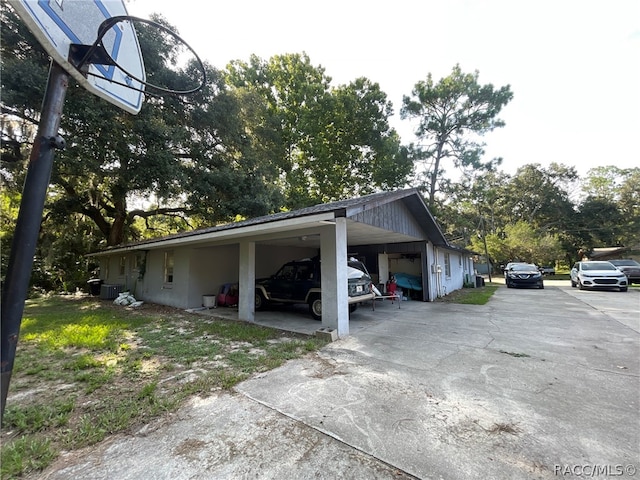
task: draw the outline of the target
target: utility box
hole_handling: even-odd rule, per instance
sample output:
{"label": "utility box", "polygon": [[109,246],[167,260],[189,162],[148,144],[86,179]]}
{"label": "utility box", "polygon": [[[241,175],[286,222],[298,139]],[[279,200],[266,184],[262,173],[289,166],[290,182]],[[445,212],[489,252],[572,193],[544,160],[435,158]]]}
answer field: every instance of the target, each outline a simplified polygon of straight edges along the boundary
{"label": "utility box", "polygon": [[112,300],[117,298],[122,291],[123,286],[115,284],[102,284],[100,288],[100,298],[106,300]]}

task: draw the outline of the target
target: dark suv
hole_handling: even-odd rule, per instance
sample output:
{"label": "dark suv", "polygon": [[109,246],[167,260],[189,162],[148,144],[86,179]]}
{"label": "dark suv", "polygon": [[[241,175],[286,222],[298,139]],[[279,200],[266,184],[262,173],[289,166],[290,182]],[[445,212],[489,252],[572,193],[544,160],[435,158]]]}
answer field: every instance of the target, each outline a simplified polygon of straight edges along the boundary
{"label": "dark suv", "polygon": [[640,263],[634,260],[630,259],[618,259],[614,260],[609,260],[609,262],[616,266],[620,270],[627,276],[629,285],[634,284],[640,284]]}
{"label": "dark suv", "polygon": [[[313,259],[304,259],[287,263],[280,268],[277,273],[268,278],[258,279],[256,283],[255,306],[256,312],[269,303],[308,304],[310,312],[315,320],[320,320],[322,313],[320,268],[320,260],[315,256]],[[372,290],[372,279],[363,263],[352,258],[348,262],[348,284],[349,308],[350,312],[354,311],[359,303],[376,297]]]}

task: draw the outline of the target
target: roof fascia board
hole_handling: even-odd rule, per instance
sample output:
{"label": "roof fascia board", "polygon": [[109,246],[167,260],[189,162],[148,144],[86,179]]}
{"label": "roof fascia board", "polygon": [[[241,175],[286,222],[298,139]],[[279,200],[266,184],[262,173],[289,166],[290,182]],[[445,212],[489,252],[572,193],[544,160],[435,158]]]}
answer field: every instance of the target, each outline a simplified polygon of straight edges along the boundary
{"label": "roof fascia board", "polygon": [[333,223],[336,219],[333,211],[314,215],[287,219],[259,224],[210,232],[199,234],[194,232],[192,235],[178,237],[155,241],[128,245],[86,255],[89,256],[104,256],[122,252],[148,250],[167,247],[184,246],[212,241],[220,242],[243,237],[252,237],[276,232],[285,229],[298,230],[303,228],[307,228],[311,225]]}
{"label": "roof fascia board", "polygon": [[355,206],[346,209],[345,214],[347,218],[362,212],[368,210],[399,200],[411,195],[417,195],[416,190],[401,190],[403,191],[393,192],[396,194],[390,194],[381,199],[367,201],[363,200],[363,202]]}

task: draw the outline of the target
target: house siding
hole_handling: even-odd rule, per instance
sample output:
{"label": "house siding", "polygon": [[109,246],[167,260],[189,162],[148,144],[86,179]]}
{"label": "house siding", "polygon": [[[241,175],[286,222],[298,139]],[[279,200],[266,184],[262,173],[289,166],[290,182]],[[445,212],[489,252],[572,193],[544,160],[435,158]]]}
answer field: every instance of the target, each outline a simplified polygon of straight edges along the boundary
{"label": "house siding", "polygon": [[386,230],[406,234],[416,238],[424,238],[425,234],[419,223],[411,214],[411,213],[404,203],[400,202],[395,202],[364,210],[360,212],[350,214],[349,218],[354,221],[382,228]]}
{"label": "house siding", "polygon": [[[463,288],[465,279],[474,279],[472,259],[466,254],[462,252],[440,248],[435,248],[435,273],[436,295],[439,297],[445,296],[454,291]],[[448,276],[445,267],[445,261],[447,254],[449,257],[449,263],[450,273]]]}

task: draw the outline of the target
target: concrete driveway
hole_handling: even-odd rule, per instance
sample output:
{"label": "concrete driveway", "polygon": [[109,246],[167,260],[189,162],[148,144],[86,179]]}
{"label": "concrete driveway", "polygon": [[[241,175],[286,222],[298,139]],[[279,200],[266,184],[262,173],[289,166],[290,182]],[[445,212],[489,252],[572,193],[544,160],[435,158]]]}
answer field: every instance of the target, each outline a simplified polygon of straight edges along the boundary
{"label": "concrete driveway", "polygon": [[444,303],[403,302],[401,310],[385,301],[373,310],[360,308],[352,317],[351,336],[328,345],[317,354],[298,360],[239,384],[235,392],[192,401],[177,414],[161,420],[130,436],[118,436],[90,450],[64,455],[42,478],[130,479],[299,478],[549,479],[563,477],[628,478],[640,468],[640,329],[633,321],[640,318],[640,292],[580,292],[567,285],[536,290],[500,288],[485,307]]}

